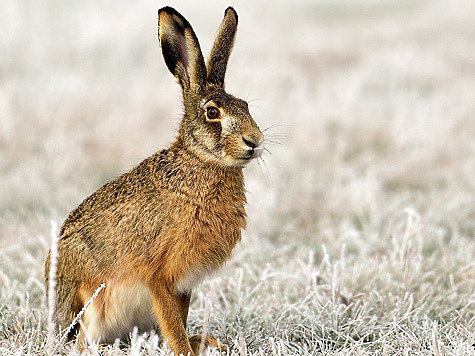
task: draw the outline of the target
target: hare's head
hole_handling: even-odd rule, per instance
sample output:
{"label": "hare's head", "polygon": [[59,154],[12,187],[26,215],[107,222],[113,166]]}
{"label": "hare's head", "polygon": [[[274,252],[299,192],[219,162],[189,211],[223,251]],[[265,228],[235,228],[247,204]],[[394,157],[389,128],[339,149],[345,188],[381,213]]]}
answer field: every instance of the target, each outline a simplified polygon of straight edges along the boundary
{"label": "hare's head", "polygon": [[180,136],[185,146],[206,160],[215,162],[221,165],[231,167],[238,167],[246,165],[249,161],[260,156],[263,150],[263,136],[250,114],[247,102],[224,92],[224,79],[228,60],[232,49],[237,26],[237,15],[234,9],[230,7],[225,11],[224,19],[217,34],[206,64],[203,57],[198,40],[189,22],[173,8],[166,7],[159,10],[159,40],[165,62],[168,68],[178,81],[182,89],[185,109],[185,114],[180,127]]}

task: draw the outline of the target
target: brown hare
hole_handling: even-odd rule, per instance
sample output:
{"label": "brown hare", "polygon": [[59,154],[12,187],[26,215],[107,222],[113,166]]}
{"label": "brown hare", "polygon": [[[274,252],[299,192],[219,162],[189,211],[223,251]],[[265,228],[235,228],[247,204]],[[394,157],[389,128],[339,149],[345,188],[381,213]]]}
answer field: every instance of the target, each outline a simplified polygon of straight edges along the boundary
{"label": "brown hare", "polygon": [[[63,329],[69,326],[99,285],[104,283],[105,287],[86,309],[82,317],[82,323],[69,333],[69,340],[76,338],[84,345],[86,336],[101,343],[112,343],[118,338],[126,339],[135,326],[144,331],[156,330],[176,354],[196,354],[204,346],[225,347],[210,336],[203,337],[205,345],[201,345],[201,334],[188,337],[185,330],[191,293],[198,282],[208,274],[222,266],[241,237],[241,230],[246,227],[245,196],[243,167],[252,160],[260,156],[263,150],[263,135],[251,116],[246,102],[225,92],[224,81],[227,64],[233,45],[238,19],[235,10],[229,7],[220,26],[206,64],[197,38],[189,22],[173,8],[165,7],[159,10],[158,30],[159,40],[166,65],[181,86],[185,111],[176,140],[169,148],[159,151],[128,172],[101,187],[71,212],[61,227],[58,249],[54,321]],[[45,267],[47,284],[51,262],[48,254]]]}

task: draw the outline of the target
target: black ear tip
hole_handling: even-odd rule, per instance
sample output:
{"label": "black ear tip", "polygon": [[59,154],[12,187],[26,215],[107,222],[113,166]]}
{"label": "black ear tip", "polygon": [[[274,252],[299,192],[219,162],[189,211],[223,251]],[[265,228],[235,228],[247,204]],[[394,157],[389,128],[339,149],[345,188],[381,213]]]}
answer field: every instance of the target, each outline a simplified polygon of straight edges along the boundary
{"label": "black ear tip", "polygon": [[167,6],[158,10],[158,15],[159,21],[162,14],[169,18],[170,19],[174,19],[174,21],[178,21],[183,24],[187,24],[186,20],[178,11],[173,8],[169,6]]}
{"label": "black ear tip", "polygon": [[191,26],[187,20],[177,11],[171,7],[167,6],[158,10],[158,18],[159,30],[162,25],[169,24],[177,30],[183,33],[187,28],[191,28]]}
{"label": "black ear tip", "polygon": [[225,17],[230,11],[234,16],[237,23],[238,17],[236,10],[231,6],[229,6],[225,11]]}
{"label": "black ear tip", "polygon": [[167,13],[171,15],[178,14],[178,12],[173,8],[169,6],[164,6],[166,7],[161,8],[158,10],[158,14],[163,13],[161,12]]}

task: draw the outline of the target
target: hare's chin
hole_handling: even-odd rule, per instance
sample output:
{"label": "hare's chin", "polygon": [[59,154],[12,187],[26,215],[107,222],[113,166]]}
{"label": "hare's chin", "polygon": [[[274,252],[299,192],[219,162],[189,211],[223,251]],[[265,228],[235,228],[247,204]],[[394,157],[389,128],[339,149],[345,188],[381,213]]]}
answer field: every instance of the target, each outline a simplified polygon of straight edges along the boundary
{"label": "hare's chin", "polygon": [[253,156],[248,156],[237,158],[226,157],[222,160],[225,165],[229,167],[231,167],[238,168],[247,166],[251,161],[258,157],[259,156],[251,155]]}

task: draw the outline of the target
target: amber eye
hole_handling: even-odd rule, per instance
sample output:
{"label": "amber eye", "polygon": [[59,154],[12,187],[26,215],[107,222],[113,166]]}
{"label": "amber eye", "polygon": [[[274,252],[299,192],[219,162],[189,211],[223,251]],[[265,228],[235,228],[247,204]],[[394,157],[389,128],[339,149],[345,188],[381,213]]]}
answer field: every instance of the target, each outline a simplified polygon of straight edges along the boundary
{"label": "amber eye", "polygon": [[214,107],[208,107],[207,110],[207,115],[208,119],[218,119],[220,115],[220,112],[218,108]]}

